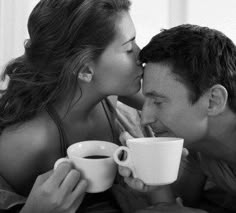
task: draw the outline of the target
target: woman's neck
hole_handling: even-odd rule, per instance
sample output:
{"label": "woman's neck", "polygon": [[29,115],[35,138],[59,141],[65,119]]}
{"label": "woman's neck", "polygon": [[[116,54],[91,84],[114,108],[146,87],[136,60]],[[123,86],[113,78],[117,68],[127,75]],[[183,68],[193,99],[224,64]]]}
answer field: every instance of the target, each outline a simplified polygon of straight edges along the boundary
{"label": "woman's neck", "polygon": [[96,107],[106,96],[95,92],[96,90],[93,88],[89,87],[80,89],[78,88],[72,98],[71,94],[56,103],[55,104],[54,106],[61,118],[65,121],[69,120],[70,121],[78,120],[82,121],[86,121],[87,120],[93,115],[93,112]]}

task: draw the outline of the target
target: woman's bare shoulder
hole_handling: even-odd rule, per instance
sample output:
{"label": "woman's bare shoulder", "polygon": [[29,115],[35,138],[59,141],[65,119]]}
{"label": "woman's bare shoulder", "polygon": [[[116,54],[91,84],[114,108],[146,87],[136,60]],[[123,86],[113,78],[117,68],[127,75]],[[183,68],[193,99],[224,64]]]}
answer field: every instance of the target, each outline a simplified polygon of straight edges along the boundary
{"label": "woman's bare shoulder", "polygon": [[[16,124],[5,129],[0,137],[0,142],[1,140],[0,146],[13,147],[18,148],[18,151],[30,151],[34,152],[48,150],[53,143],[53,141],[58,140],[59,136],[58,131],[56,126],[50,118],[44,113],[43,113],[29,121],[20,124]],[[51,141],[50,143],[48,142]]]}
{"label": "woman's bare shoulder", "polygon": [[[36,176],[45,171],[51,169],[55,160],[59,157],[59,153],[60,147],[59,140],[60,140],[57,128],[55,125],[46,114],[40,114],[40,115],[31,120],[21,124],[17,124],[9,127],[5,129],[0,137],[0,172],[14,187],[19,188],[25,182],[30,182],[34,180]],[[16,181],[15,177],[19,177]]]}

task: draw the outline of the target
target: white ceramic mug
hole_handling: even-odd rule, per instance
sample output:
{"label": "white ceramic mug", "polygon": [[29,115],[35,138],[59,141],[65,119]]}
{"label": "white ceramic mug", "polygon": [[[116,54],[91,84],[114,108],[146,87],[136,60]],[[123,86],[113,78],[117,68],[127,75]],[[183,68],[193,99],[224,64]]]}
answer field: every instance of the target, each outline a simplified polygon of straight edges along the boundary
{"label": "white ceramic mug", "polygon": [[[180,162],[182,153],[183,145],[183,138],[165,137],[147,137],[145,138],[134,138],[126,140],[127,146],[121,146],[115,151],[113,156],[116,163],[120,165],[125,167],[129,167],[132,171],[134,177],[142,180],[145,184],[150,185],[164,185],[172,183],[177,179]],[[120,160],[119,157],[122,151],[127,153],[127,158],[124,160]]]}
{"label": "white ceramic mug", "polygon": [[75,143],[68,147],[67,152],[67,158],[62,158],[58,159],[54,165],[54,169],[61,163],[67,161],[72,162],[75,168],[79,170],[84,178],[88,180],[88,187],[87,192],[94,193],[101,192],[106,190],[111,187],[114,181],[115,175],[116,177],[117,166],[113,159],[113,153],[119,146],[113,143],[104,141],[94,140],[89,141],[84,141]]}

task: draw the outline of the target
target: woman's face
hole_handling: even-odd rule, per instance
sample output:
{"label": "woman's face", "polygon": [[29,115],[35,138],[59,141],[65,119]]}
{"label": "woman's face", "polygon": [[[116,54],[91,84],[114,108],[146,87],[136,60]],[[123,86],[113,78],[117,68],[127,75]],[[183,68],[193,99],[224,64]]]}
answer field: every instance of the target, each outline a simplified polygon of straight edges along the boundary
{"label": "woman's face", "polygon": [[114,39],[106,49],[100,57],[98,61],[94,63],[94,76],[93,78],[97,88],[102,94],[109,95],[121,95],[119,96],[131,95],[135,93],[140,90],[141,84],[141,80],[143,72],[142,68],[138,65],[137,60],[138,55],[140,50],[135,41],[136,34],[134,25],[130,16],[128,12],[122,12],[117,16],[117,20],[115,24],[116,34]]}

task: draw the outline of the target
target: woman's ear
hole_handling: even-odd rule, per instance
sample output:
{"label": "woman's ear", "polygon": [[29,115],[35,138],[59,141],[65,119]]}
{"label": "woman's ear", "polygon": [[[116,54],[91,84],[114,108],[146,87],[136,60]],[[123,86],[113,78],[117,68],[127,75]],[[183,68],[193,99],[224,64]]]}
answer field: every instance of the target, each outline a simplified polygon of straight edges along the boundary
{"label": "woman's ear", "polygon": [[79,79],[87,83],[90,83],[92,80],[94,73],[93,68],[87,64],[87,65],[84,66],[80,71],[78,75],[78,79]]}
{"label": "woman's ear", "polygon": [[224,111],[227,104],[228,98],[228,93],[225,87],[219,84],[217,84],[213,86],[209,89],[209,97],[208,114],[211,115],[217,115],[223,112]]}

